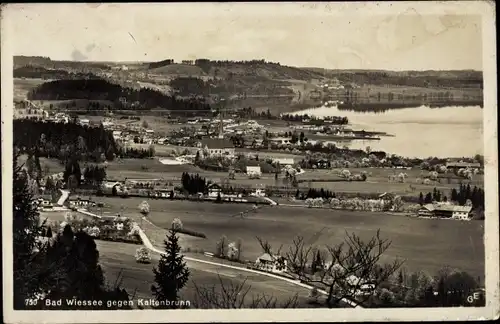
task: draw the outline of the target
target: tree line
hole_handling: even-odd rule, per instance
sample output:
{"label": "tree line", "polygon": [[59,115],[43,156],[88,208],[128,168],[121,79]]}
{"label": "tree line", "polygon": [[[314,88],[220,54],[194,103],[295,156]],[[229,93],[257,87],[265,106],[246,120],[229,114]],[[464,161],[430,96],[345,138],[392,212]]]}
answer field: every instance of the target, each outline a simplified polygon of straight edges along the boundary
{"label": "tree line", "polygon": [[120,109],[124,110],[131,109],[135,110],[140,109],[147,110],[159,108],[175,111],[181,111],[186,110],[204,112],[208,112],[211,110],[210,105],[199,99],[180,99],[175,96],[169,96],[157,90],[146,88],[134,89],[111,83],[103,79],[78,79],[74,80],[57,80],[44,83],[33,89],[27,95],[28,99],[33,100],[71,100],[76,99],[99,100],[108,100],[113,102],[116,109]]}
{"label": "tree line", "polygon": [[335,192],[321,188],[321,189],[310,188],[305,194],[298,189],[297,190],[295,196],[296,199],[299,199],[304,200],[310,198],[314,199],[319,198],[327,199],[336,198],[336,196]]}
{"label": "tree line", "polygon": [[102,125],[99,127],[93,127],[83,126],[76,123],[59,123],[18,119],[13,121],[13,131],[14,145],[20,149],[22,153],[32,150],[36,150],[40,157],[54,157],[59,158],[64,161],[75,154],[80,157],[84,156],[90,159],[95,159],[92,153],[96,151],[105,155],[107,159],[112,159],[117,150],[117,146],[111,132],[105,129]]}
{"label": "tree line", "polygon": [[96,79],[99,77],[92,73],[73,72],[69,72],[65,70],[57,69],[47,69],[43,67],[36,66],[32,66],[28,65],[14,69],[13,74],[13,78],[34,78],[48,80],[52,80],[56,79],[61,80],[65,80],[72,79],[70,80],[79,79]]}

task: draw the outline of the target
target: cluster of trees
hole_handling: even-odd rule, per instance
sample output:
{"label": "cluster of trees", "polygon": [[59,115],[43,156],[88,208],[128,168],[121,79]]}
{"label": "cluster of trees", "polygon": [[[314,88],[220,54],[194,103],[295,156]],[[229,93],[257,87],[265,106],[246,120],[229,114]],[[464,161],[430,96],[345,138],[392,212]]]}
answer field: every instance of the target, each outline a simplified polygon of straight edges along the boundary
{"label": "cluster of trees", "polygon": [[85,182],[93,185],[96,186],[103,182],[106,178],[106,171],[105,167],[101,167],[97,165],[89,165],[84,168],[83,175]]}
{"label": "cluster of trees", "polygon": [[20,149],[22,154],[35,149],[40,157],[54,158],[58,158],[62,161],[66,161],[70,157],[77,155],[81,159],[86,159],[95,161],[104,155],[105,159],[112,160],[118,149],[111,132],[105,129],[102,125],[99,127],[90,127],[84,126],[74,123],[61,123],[37,121],[22,119],[17,119],[13,121],[13,131],[14,145]]}
{"label": "cluster of trees", "polygon": [[323,119],[315,118],[314,116],[310,116],[306,114],[302,115],[287,114],[283,114],[279,116],[282,120],[291,121],[298,121],[302,122],[307,121],[311,124],[324,124],[329,121],[331,122],[327,124],[346,125],[350,122],[349,121],[347,117],[335,116],[328,116]]}
{"label": "cluster of trees", "polygon": [[159,107],[173,111],[188,111],[210,112],[210,105],[199,99],[180,99],[174,96],[169,96],[157,90],[146,88],[134,89],[111,83],[103,79],[77,79],[75,80],[57,80],[44,83],[29,92],[27,96],[29,100],[69,100],[76,99],[99,100],[105,100],[112,101],[117,109],[142,109],[144,110],[155,109]]}
{"label": "cluster of trees", "polygon": [[419,197],[419,204],[421,205],[428,204],[434,202],[446,202],[448,201],[448,197],[446,195],[442,194],[440,190],[439,190],[435,187],[432,192],[429,192],[424,196],[422,192],[420,192]]}
{"label": "cluster of trees", "polygon": [[48,80],[56,80],[79,79],[97,79],[98,77],[91,73],[83,73],[79,72],[75,73],[69,72],[65,70],[55,69],[47,69],[43,67],[33,66],[28,65],[14,69],[13,74],[13,78],[34,78]]}
{"label": "cluster of trees", "polygon": [[470,184],[464,185],[466,184],[461,184],[457,191],[454,187],[451,192],[451,200],[458,203],[460,205],[465,205],[470,204],[475,209],[480,209],[484,210],[485,206],[485,202],[484,189],[475,186],[471,188]]}
{"label": "cluster of trees", "polygon": [[190,194],[196,194],[200,192],[204,193],[206,191],[208,183],[207,183],[206,179],[202,177],[198,174],[190,174],[186,172],[184,172],[181,177],[181,181],[183,189],[187,191]]}
{"label": "cluster of trees", "polygon": [[117,152],[117,156],[121,158],[127,158],[144,159],[154,157],[155,153],[155,151],[154,146],[150,146],[149,148],[145,149],[140,149],[129,147],[120,147]]}
{"label": "cluster of trees", "polygon": [[[484,204],[485,200],[484,195],[484,190],[476,186],[471,188],[470,184],[461,184],[458,190],[454,187],[451,192],[450,201],[457,203],[462,206],[470,204],[474,209],[484,209]],[[448,202],[448,197],[440,192],[441,191],[434,188],[432,192],[429,192],[424,196],[422,192],[420,192],[419,197],[419,201],[420,205],[426,204],[434,202]]]}
{"label": "cluster of trees", "polygon": [[300,199],[302,200],[312,198],[312,199],[319,198],[328,199],[332,198],[336,198],[336,197],[335,193],[329,190],[326,190],[322,188],[320,189],[310,188],[305,194],[298,189],[297,190],[295,196],[296,199]]}
{"label": "cluster of trees", "polygon": [[211,83],[195,77],[178,77],[171,80],[168,84],[174,89],[175,89],[180,96],[185,96],[196,95],[209,96],[210,94]]}

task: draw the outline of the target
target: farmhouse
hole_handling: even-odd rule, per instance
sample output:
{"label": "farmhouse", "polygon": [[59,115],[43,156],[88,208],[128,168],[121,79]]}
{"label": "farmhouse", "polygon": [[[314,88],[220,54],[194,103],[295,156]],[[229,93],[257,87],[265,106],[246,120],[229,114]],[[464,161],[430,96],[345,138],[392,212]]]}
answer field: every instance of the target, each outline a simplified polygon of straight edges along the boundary
{"label": "farmhouse", "polygon": [[90,197],[87,199],[77,197],[75,198],[69,198],[69,203],[70,207],[81,207],[96,206],[96,204]]}
{"label": "farmhouse", "polygon": [[219,194],[222,195],[222,187],[219,185],[215,183],[213,183],[208,186],[208,196],[211,197],[216,198]]}
{"label": "farmhouse", "polygon": [[208,151],[209,156],[222,156],[230,158],[234,157],[235,153],[235,149],[234,145],[230,141],[226,139],[214,138],[210,138],[201,140],[201,145],[202,149]]}
{"label": "farmhouse", "polygon": [[37,199],[39,208],[44,209],[49,209],[53,207],[53,197],[50,195],[42,195]]}
{"label": "farmhouse", "polygon": [[481,167],[480,163],[476,163],[458,162],[447,162],[446,164],[446,168],[449,170],[454,170],[456,171],[460,169],[480,169]]}
{"label": "farmhouse", "polygon": [[260,166],[247,166],[246,169],[246,173],[249,175],[261,176],[262,173],[261,168]]}
{"label": "farmhouse", "polygon": [[264,253],[264,254],[257,258],[256,262],[255,263],[257,267],[258,268],[265,271],[274,272],[280,273],[285,271],[286,269],[287,262],[285,258],[280,256],[276,255],[271,256],[269,253]]}
{"label": "farmhouse", "polygon": [[471,206],[462,206],[447,204],[427,204],[423,206],[418,210],[418,216],[432,217],[445,218],[449,218],[462,220],[466,220],[470,219],[472,208]]}

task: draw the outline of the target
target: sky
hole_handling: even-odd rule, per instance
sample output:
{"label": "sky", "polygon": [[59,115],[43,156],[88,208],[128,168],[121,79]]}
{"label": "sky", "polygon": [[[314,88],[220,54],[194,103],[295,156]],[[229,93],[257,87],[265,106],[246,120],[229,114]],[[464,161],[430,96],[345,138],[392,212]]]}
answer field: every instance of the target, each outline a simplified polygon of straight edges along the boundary
{"label": "sky", "polygon": [[406,5],[385,3],[382,10],[379,4],[348,5],[344,3],[318,4],[292,3],[284,4],[262,3],[177,3],[177,4],[26,4],[8,5],[6,14],[15,55],[47,56],[56,60],[123,61],[157,61],[169,58],[177,60],[204,58],[239,60],[262,59],[292,66],[340,69],[439,70],[482,69],[482,20],[479,14],[462,15],[465,11],[452,4],[440,9],[420,4]]}

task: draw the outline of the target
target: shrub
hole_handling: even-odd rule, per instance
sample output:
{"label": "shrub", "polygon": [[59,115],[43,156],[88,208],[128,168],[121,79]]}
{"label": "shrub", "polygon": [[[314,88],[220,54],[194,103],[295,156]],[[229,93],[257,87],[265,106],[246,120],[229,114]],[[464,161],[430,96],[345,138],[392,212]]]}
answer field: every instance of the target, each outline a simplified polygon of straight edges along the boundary
{"label": "shrub", "polygon": [[142,247],[136,250],[136,252],[135,257],[137,262],[142,263],[150,263],[151,261],[151,257],[150,252],[144,247]]}

